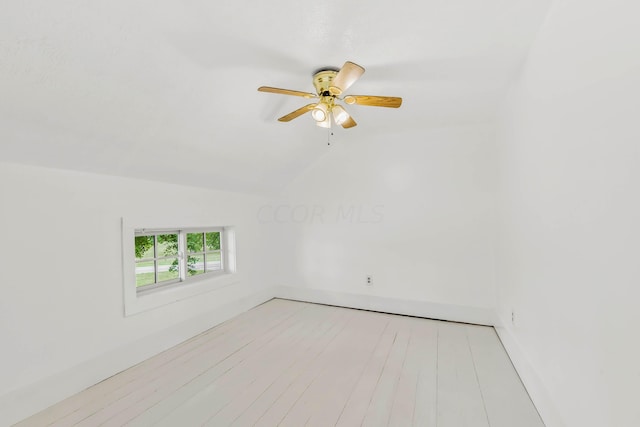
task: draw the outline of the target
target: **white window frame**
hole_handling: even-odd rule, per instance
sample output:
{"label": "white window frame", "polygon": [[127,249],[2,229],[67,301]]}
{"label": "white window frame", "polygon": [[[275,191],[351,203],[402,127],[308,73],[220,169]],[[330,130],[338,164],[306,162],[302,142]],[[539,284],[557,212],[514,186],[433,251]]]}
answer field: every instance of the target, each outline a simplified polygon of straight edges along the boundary
{"label": "white window frame", "polygon": [[[237,284],[243,280],[244,274],[236,268],[236,227],[232,225],[219,226],[211,226],[211,219],[195,220],[191,218],[178,220],[160,220],[156,218],[144,218],[128,217],[122,219],[122,268],[124,315],[129,316],[170,304],[208,292],[214,291]],[[135,268],[136,263],[134,238],[136,234],[144,231],[150,234],[160,232],[159,234],[180,230],[184,232],[199,232],[203,230],[217,231],[222,229],[221,242],[221,250],[222,270],[187,277],[187,280],[168,283],[162,282],[157,286],[139,291],[136,285]],[[181,225],[186,224],[189,226],[176,226]],[[223,221],[215,221],[219,224]]]}
{"label": "white window frame", "polygon": [[[225,250],[226,240],[224,227],[207,227],[205,228],[156,229],[140,229],[135,231],[135,237],[142,236],[154,236],[154,249],[157,248],[157,236],[167,234],[176,234],[178,242],[178,250],[177,255],[166,256],[155,253],[153,258],[145,259],[136,259],[136,262],[145,261],[154,261],[154,270],[155,278],[154,283],[140,287],[136,286],[136,291],[139,295],[152,292],[158,289],[170,286],[177,286],[199,280],[208,276],[225,274],[229,272],[226,268],[225,258]],[[202,252],[189,252],[187,249],[187,234],[207,234],[205,233],[215,232],[220,233],[220,250],[219,248],[221,268],[213,271],[206,271],[206,254],[217,251],[207,251],[206,246],[206,242]],[[158,265],[157,261],[161,259],[173,259],[178,258],[178,278],[175,279],[158,282],[157,278],[158,272]],[[190,256],[203,254],[204,267],[203,265],[204,273],[192,276],[188,274],[188,257]]]}
{"label": "white window frame", "polygon": [[[198,233],[204,234],[203,241],[203,251],[193,252],[188,252],[186,245],[186,239],[184,242],[185,254],[184,259],[185,258],[184,266],[187,279],[200,277],[202,275],[192,276],[188,276],[186,270],[188,258],[189,255],[193,255],[202,254],[204,263],[204,274],[214,275],[217,274],[223,274],[225,271],[225,263],[224,248],[225,242],[224,231],[224,227],[215,227],[201,230],[187,230],[184,234],[185,240],[187,234]],[[206,247],[206,233],[211,232],[220,232],[220,249],[218,250],[208,251]],[[221,269],[211,271],[207,271],[206,261],[207,257],[207,254],[212,252],[220,252],[220,257]]]}
{"label": "white window frame", "polygon": [[[152,258],[140,259],[136,259],[136,266],[138,262],[153,261],[154,265],[154,284],[146,285],[142,287],[138,287],[136,282],[136,289],[138,293],[159,288],[160,287],[172,285],[183,281],[183,275],[181,271],[179,271],[178,278],[175,279],[158,282],[158,261],[164,259],[173,259],[177,258],[179,261],[179,270],[181,270],[182,260],[180,249],[181,241],[179,230],[156,231],[146,230],[139,231],[136,231],[134,237],[145,236],[154,236],[154,255]],[[157,236],[164,234],[174,234],[178,235],[178,253],[174,256],[163,256],[156,253],[158,242]]]}

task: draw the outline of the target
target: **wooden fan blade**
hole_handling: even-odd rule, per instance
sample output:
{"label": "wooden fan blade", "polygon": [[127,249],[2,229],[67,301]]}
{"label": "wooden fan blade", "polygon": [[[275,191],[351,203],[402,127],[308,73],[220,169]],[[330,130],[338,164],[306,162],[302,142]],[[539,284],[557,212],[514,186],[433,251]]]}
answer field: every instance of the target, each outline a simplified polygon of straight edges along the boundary
{"label": "wooden fan blade", "polygon": [[369,106],[396,108],[400,107],[402,103],[402,98],[398,97],[372,96],[356,95],[349,95],[344,98],[344,102],[350,105],[355,104]]}
{"label": "wooden fan blade", "polygon": [[356,126],[357,124],[354,119],[350,116],[341,126],[346,129],[351,128]]}
{"label": "wooden fan blade", "polygon": [[304,97],[305,98],[314,98],[319,97],[312,93],[298,91],[285,89],[276,88],[272,87],[262,86],[258,88],[258,91],[272,93],[288,95]]}
{"label": "wooden fan blade", "polygon": [[349,61],[347,61],[332,81],[329,90],[332,95],[339,95],[348,89],[356,80],[360,78],[365,71],[365,69],[359,65]]}
{"label": "wooden fan blade", "polygon": [[284,122],[288,122],[310,111],[317,105],[316,103],[312,103],[302,107],[286,115],[279,118],[278,121]]}

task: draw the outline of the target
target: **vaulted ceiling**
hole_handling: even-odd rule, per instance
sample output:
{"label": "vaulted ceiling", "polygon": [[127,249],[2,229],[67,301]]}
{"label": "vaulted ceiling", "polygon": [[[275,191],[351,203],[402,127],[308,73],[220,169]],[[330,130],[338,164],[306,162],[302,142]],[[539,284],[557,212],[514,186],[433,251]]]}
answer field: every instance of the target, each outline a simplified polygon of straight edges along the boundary
{"label": "vaulted ceiling", "polygon": [[223,189],[253,192],[275,192],[327,151],[328,131],[315,126],[308,115],[286,124],[275,119],[307,103],[301,98],[259,93],[257,87],[266,85],[313,92],[311,77],[314,70],[326,66],[340,67],[347,59],[362,65],[368,71],[348,92],[355,94],[403,96],[404,104],[399,110],[356,106],[348,109],[360,125],[350,130],[335,129],[332,138],[340,142],[398,130],[419,132],[430,127],[491,120],[512,76],[518,71],[551,0],[398,0],[394,1],[336,0],[313,1],[197,0],[115,0],[102,2],[35,0],[5,3],[0,19],[0,160]]}

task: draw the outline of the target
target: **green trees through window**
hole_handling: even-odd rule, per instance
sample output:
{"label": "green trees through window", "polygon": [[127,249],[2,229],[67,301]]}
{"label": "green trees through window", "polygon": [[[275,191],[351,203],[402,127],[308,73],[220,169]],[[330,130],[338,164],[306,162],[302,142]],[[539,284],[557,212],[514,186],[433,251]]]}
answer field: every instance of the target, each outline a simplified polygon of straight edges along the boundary
{"label": "green trees through window", "polygon": [[219,270],[221,268],[220,243],[220,232],[204,232],[202,233],[187,233],[186,241],[187,243],[187,269],[189,275],[196,275],[211,271]]}
{"label": "green trees through window", "polygon": [[136,284],[138,288],[152,285],[183,281],[188,277],[223,270],[221,251],[221,237],[222,231],[218,229],[214,231],[210,230],[191,232],[178,231],[158,233],[141,233],[135,236],[136,278]]}

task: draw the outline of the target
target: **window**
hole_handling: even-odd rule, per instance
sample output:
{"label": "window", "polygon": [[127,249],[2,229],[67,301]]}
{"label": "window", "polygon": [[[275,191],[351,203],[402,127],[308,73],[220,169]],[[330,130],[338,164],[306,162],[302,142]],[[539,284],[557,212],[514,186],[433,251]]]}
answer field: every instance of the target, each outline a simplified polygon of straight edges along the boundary
{"label": "window", "polygon": [[178,240],[179,232],[174,233],[158,234],[143,234],[135,236],[135,240],[136,262],[135,266],[136,272],[136,286],[140,287],[163,283],[169,283],[179,281],[180,277],[179,273]]}
{"label": "window", "polygon": [[138,293],[157,288],[189,281],[193,276],[206,275],[224,272],[223,245],[223,228],[210,228],[195,230],[136,230],[134,238],[135,252],[135,278],[136,289]]}
{"label": "window", "polygon": [[244,274],[237,266],[237,227],[232,224],[215,227],[210,227],[211,216],[166,216],[161,211],[151,217],[147,216],[138,217],[134,216],[121,218],[122,244],[122,262],[123,314],[128,317],[163,306],[199,296],[238,284],[247,279]]}
{"label": "window", "polygon": [[187,233],[187,270],[189,275],[194,275],[203,274],[209,272],[220,271],[222,268],[221,260],[220,231],[210,231],[208,232]]}

